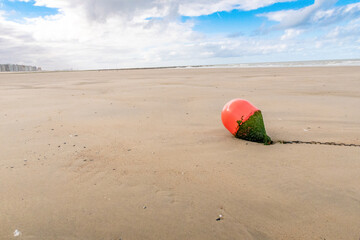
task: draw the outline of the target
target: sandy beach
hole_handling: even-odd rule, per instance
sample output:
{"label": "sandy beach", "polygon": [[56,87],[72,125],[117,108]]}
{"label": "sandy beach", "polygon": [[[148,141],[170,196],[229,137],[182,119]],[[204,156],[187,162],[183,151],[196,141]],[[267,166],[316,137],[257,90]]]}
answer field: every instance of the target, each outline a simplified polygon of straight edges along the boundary
{"label": "sandy beach", "polygon": [[360,147],[335,146],[310,144],[276,144],[268,146],[236,139],[221,124],[220,113],[225,103],[234,98],[245,98],[262,110],[268,135],[275,141],[286,140],[333,142],[360,145],[360,67],[306,67],[300,68],[273,68],[163,69],[20,73],[0,73],[0,239],[58,240],[93,239],[125,240],[134,239],[175,239],[308,240],[359,240],[360,233]]}

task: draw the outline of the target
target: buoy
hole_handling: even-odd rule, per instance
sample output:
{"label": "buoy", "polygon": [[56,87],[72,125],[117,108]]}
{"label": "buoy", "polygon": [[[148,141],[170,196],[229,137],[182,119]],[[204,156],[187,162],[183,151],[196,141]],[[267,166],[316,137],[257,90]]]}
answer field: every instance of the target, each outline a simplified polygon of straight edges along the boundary
{"label": "buoy", "polygon": [[221,118],[224,126],[232,134],[236,137],[242,139],[255,142],[262,143],[268,145],[272,143],[271,139],[266,133],[265,127],[262,114],[260,110],[249,102],[245,100],[241,99],[234,99],[225,104],[221,114]]}

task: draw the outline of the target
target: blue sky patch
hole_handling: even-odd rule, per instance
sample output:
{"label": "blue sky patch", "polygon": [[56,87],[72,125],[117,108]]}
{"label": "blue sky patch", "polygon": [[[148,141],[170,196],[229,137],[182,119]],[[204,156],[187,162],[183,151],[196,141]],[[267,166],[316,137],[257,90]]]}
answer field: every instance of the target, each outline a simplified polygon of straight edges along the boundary
{"label": "blue sky patch", "polygon": [[358,0],[340,0],[334,5],[337,6],[343,6],[348,4],[357,3],[360,1]]}
{"label": "blue sky patch", "polygon": [[58,13],[58,9],[54,8],[50,8],[41,6],[34,6],[35,2],[33,0],[28,2],[14,1],[4,0],[2,1],[0,0],[0,10],[7,12],[7,13],[6,17],[10,20],[21,20],[24,18],[29,18],[42,17],[50,15],[54,15]]}

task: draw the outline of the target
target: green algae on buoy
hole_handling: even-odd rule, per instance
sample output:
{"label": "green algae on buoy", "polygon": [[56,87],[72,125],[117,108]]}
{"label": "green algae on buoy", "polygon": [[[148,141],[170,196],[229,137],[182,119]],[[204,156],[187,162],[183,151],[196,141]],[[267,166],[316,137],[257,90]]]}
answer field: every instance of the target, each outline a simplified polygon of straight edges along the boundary
{"label": "green algae on buoy", "polygon": [[266,133],[265,127],[262,114],[260,110],[247,101],[242,99],[234,99],[227,103],[224,107],[221,114],[221,118],[224,125],[235,137],[245,140],[254,142],[263,143],[266,145],[273,143],[271,139]]}

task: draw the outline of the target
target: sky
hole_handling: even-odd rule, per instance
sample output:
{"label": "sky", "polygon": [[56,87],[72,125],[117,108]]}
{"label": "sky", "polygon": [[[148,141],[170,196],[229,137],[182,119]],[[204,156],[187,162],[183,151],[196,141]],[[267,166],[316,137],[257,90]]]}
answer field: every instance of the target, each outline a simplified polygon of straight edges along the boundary
{"label": "sky", "polygon": [[144,0],[0,0],[0,63],[9,63],[39,66],[46,70],[73,70],[171,66],[293,61],[360,58],[360,0]]}

